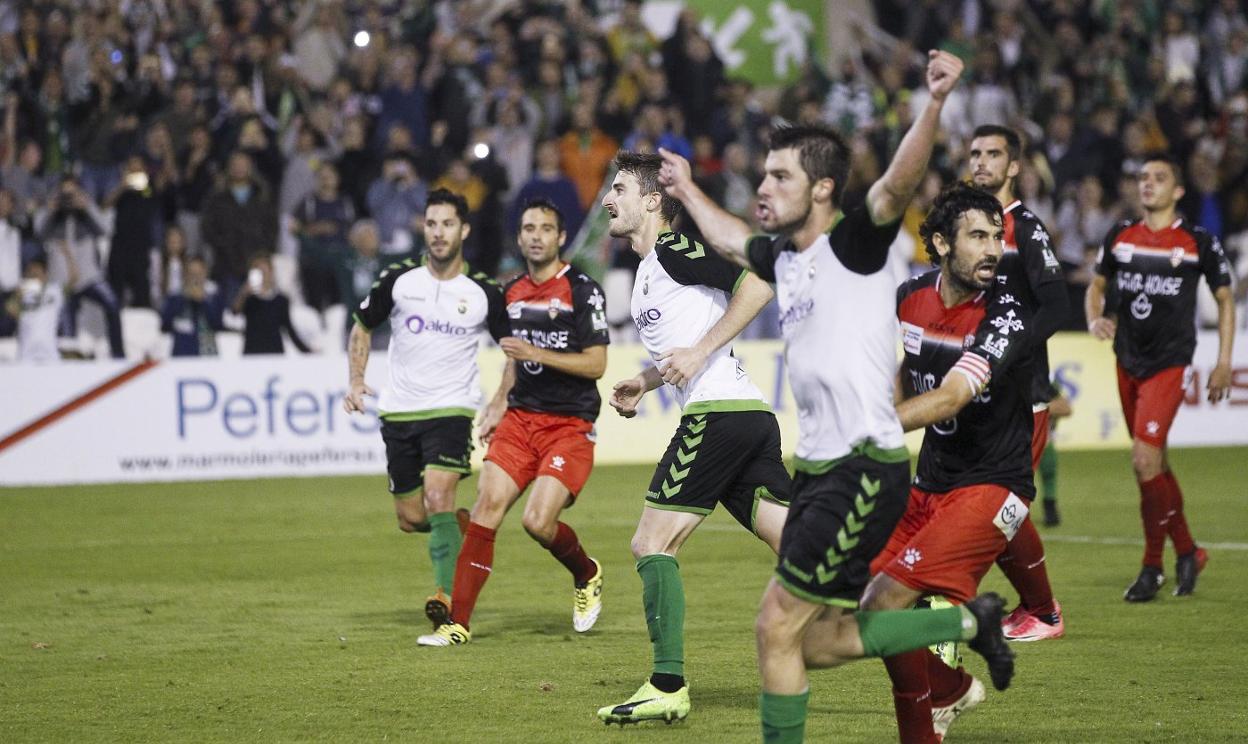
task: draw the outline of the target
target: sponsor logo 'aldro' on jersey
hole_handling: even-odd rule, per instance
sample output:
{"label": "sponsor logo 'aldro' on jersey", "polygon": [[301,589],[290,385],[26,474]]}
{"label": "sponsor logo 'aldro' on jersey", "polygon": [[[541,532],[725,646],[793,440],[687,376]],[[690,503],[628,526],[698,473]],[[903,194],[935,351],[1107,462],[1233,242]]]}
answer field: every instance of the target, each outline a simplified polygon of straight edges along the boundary
{"label": "sponsor logo 'aldro' on jersey", "polygon": [[1190,364],[1196,343],[1195,309],[1199,280],[1203,274],[1212,292],[1231,283],[1229,264],[1218,239],[1203,229],[1179,219],[1159,231],[1150,230],[1142,220],[1123,222],[1110,231],[1098,256],[1097,272],[1107,280],[1105,315],[1116,315],[1118,326],[1113,346],[1119,362],[1130,375],[1139,378],[1148,377],[1165,368]]}
{"label": "sponsor logo 'aldro' on jersey", "polygon": [[[1050,236],[1043,223],[1018,200],[1004,208],[1004,250],[997,273],[1008,277],[1016,297],[1034,317],[1039,305],[1036,293],[1043,284],[1064,282],[1064,277],[1059,263],[1052,249]],[[1031,391],[1033,403],[1047,402],[1053,398],[1046,339],[1033,336],[1033,377]]]}
{"label": "sponsor logo 'aldro' on jersey", "polygon": [[[887,450],[906,446],[893,402],[897,333],[894,302],[896,288],[889,272],[883,271],[883,261],[900,228],[900,221],[883,226],[875,225],[865,207],[848,210],[834,226],[806,249],[798,252],[789,239],[757,236],[748,243],[747,253],[752,269],[763,279],[775,284],[790,385],[798,408],[799,436],[797,451],[799,469],[818,469],[819,465],[847,455],[855,447],[868,442]],[[864,257],[879,258],[872,270],[857,271],[849,266]]]}
{"label": "sponsor logo 'aldro' on jersey", "polygon": [[1001,485],[1028,499],[1034,498],[1030,447],[1033,425],[1030,394],[1031,379],[1029,326],[1030,314],[1007,283],[1001,282],[952,308],[946,308],[939,294],[940,270],[935,270],[905,282],[897,291],[897,315],[900,320],[904,353],[900,380],[908,398],[939,388],[948,374],[960,374],[975,391],[974,398],[952,419],[926,427],[914,484],[922,490],[941,493],[960,487],[982,484]]}
{"label": "sponsor logo 'aldro' on jersey", "polygon": [[[541,348],[563,353],[580,352],[592,346],[609,344],[604,295],[597,283],[568,264],[551,278],[537,285],[526,273],[506,285],[504,293],[511,334]],[[509,406],[530,410],[577,417],[590,421],[596,420],[601,403],[596,380],[576,376],[533,362],[516,363],[516,382],[509,395]]]}
{"label": "sponsor logo 'aldro' on jersey", "polygon": [[[640,262],[631,298],[630,310],[644,346],[653,359],[673,349],[693,347],[724,315],[731,295],[748,272],[728,262],[701,244],[679,233],[667,232],[660,236],[653,250]],[[732,406],[734,410],[754,409],[769,410],[760,391],[749,379],[730,349],[725,346],[711,354],[702,370],[682,387],[667,386],[685,411],[726,410],[723,401],[754,401]]]}
{"label": "sponsor logo 'aldro' on jersey", "polygon": [[469,274],[466,264],[464,273],[443,281],[437,278],[424,266],[409,258],[385,268],[354,314],[356,321],[371,331],[389,319],[392,328],[389,344],[389,384],[381,391],[377,407],[382,418],[413,418],[431,412],[449,415],[471,415],[482,403],[477,357],[482,334],[488,331],[496,340],[509,334],[500,285],[481,273]]}

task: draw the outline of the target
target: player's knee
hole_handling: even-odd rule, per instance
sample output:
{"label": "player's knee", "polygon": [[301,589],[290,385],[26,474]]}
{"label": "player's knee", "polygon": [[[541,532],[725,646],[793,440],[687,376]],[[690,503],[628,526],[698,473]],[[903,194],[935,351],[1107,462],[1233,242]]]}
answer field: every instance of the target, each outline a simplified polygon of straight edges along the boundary
{"label": "player's knee", "polygon": [[1160,474],[1162,460],[1159,454],[1136,447],[1132,452],[1132,466],[1137,478],[1141,482],[1148,481]]}
{"label": "player's knee", "polygon": [[535,540],[546,547],[553,541],[557,527],[554,521],[546,519],[541,515],[526,513],[522,516],[522,525],[526,532]]}
{"label": "player's knee", "polygon": [[454,507],[455,497],[455,490],[448,488],[426,488],[424,495],[424,501],[427,511],[431,512],[445,512],[452,511]]}
{"label": "player's knee", "polygon": [[397,518],[399,529],[406,533],[426,533],[430,531],[430,526],[427,521],[413,521],[404,517],[402,514],[397,514]]}

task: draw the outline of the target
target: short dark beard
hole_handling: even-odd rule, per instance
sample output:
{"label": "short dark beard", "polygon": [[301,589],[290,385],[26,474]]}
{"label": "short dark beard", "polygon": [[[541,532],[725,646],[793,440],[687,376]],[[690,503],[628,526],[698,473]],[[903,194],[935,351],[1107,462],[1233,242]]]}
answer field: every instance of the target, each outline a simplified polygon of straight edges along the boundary
{"label": "short dark beard", "polygon": [[435,256],[431,248],[426,250],[427,262],[436,271],[441,272],[448,268],[450,264],[457,260],[462,254],[462,244],[444,259],[440,259]]}

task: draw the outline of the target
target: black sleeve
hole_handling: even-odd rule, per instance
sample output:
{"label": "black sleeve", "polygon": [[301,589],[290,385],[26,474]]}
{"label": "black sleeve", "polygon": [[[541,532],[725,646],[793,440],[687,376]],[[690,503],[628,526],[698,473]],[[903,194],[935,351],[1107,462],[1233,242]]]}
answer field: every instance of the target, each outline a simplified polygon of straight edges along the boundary
{"label": "black sleeve", "polygon": [[1231,285],[1231,274],[1230,265],[1219,239],[1215,236],[1203,230],[1199,230],[1195,233],[1199,256],[1200,269],[1206,280],[1211,291],[1216,291],[1218,288]]}
{"label": "black sleeve", "polygon": [[414,262],[409,259],[402,262],[392,264],[381,272],[367,295],[353,313],[353,319],[367,330],[372,331],[388,320],[390,313],[394,306],[393,289],[398,277],[415,266]]}
{"label": "black sleeve", "polygon": [[657,248],[659,263],[672,279],[683,285],[700,285],[722,290],[731,294],[748,271],[728,261],[701,244],[677,233],[670,233],[659,241]]}
{"label": "black sleeve", "polygon": [[1048,282],[1034,289],[1037,304],[1032,321],[1031,335],[1034,342],[1038,344],[1044,342],[1065,325],[1070,313],[1070,298],[1065,282]]}
{"label": "black sleeve", "polygon": [[1103,241],[1096,260],[1096,273],[1108,280],[1112,286],[1117,269],[1116,260],[1113,254],[1113,246],[1118,236],[1130,223],[1124,222],[1116,225],[1110,230]]}
{"label": "black sleeve", "polygon": [[867,208],[863,205],[847,211],[829,233],[829,241],[835,255],[845,267],[858,274],[867,275],[873,274],[883,269],[887,262],[890,248],[900,230],[901,218],[885,225],[875,225]]}
{"label": "black sleeve", "polygon": [[775,270],[776,246],[777,239],[762,234],[751,237],[747,243],[746,252],[747,259],[751,270],[762,279],[770,283],[776,283]]}
{"label": "black sleeve", "polygon": [[998,377],[1014,364],[1026,356],[1030,345],[1031,317],[1023,305],[1009,291],[997,291],[989,303],[985,317],[977,329],[975,339],[968,351],[980,357],[987,362],[992,379]]}
{"label": "black sleeve", "polygon": [[605,311],[605,296],[598,284],[588,277],[582,274],[573,279],[573,316],[576,329],[577,340],[582,350],[592,346],[609,344],[609,331]]}
{"label": "black sleeve", "polygon": [[512,334],[509,317],[506,311],[505,294],[498,282],[479,272],[470,276],[483,291],[487,300],[486,328],[492,338],[497,341]]}
{"label": "black sleeve", "polygon": [[1014,237],[1027,274],[1027,280],[1034,294],[1039,295],[1041,286],[1050,283],[1063,283],[1064,277],[1060,265],[1051,247],[1051,238],[1045,226],[1032,213],[1024,211],[1016,217],[1014,224]]}

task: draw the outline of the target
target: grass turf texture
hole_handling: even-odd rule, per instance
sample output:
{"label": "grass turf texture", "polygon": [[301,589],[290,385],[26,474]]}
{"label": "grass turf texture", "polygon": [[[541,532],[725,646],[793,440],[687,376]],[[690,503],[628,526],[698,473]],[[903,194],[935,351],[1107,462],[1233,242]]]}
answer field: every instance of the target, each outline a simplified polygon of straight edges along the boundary
{"label": "grass turf texture", "polygon": [[[685,651],[695,707],[685,724],[606,729],[593,715],[597,707],[626,700],[649,672],[649,648],[629,543],[651,470],[645,467],[599,468],[568,519],[605,568],[605,610],[594,631],[582,636],[571,631],[571,586],[566,571],[522,532],[517,510],[499,532],[494,575],[479,602],[469,647],[418,649],[414,638],[428,627],[421,611],[431,578],[424,536],[402,535],[395,527],[383,478],[334,478],[0,490],[0,741],[374,741],[485,742],[758,741],[753,617],[773,562],[768,551],[720,510],[707,521],[679,555],[688,599]],[[1241,742],[1248,731],[1248,675],[1243,630],[1248,552],[1244,484],[1248,482],[1248,452],[1241,448],[1174,451],[1194,535],[1210,548],[1211,562],[1193,598],[1171,597],[1173,554],[1166,552],[1167,584],[1157,602],[1136,607],[1123,602],[1120,594],[1138,570],[1140,525],[1128,453],[1064,453],[1061,462],[1063,526],[1047,531],[1049,571],[1067,616],[1067,639],[1020,646],[1016,682],[954,725],[951,742]],[[889,682],[878,660],[813,673],[809,741],[895,742]],[[1007,584],[994,569],[982,587],[1007,592]],[[967,652],[968,669],[986,679],[981,659]],[[460,504],[470,504],[474,482],[461,484]],[[1108,543],[1061,541],[1072,535],[1108,539]]]}

